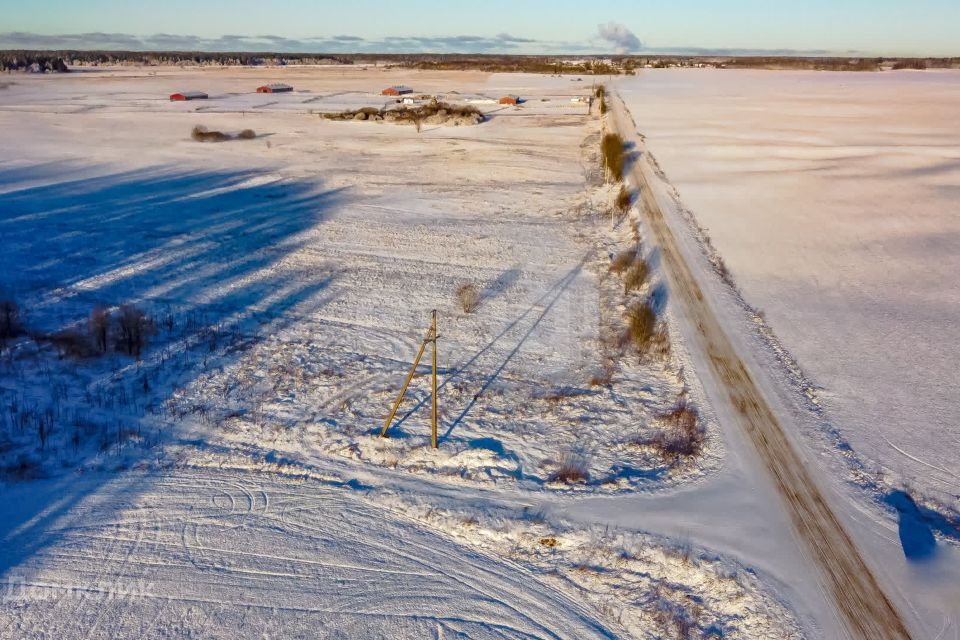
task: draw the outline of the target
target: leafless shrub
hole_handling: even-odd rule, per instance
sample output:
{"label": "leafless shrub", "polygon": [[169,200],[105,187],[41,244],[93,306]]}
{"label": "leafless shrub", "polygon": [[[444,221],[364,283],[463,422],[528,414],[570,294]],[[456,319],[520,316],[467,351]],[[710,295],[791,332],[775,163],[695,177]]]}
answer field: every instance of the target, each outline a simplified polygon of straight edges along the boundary
{"label": "leafless shrub", "polygon": [[637,259],[627,271],[624,276],[624,293],[628,293],[640,289],[646,281],[648,276],[649,270],[646,262],[642,257]]}
{"label": "leafless shrub", "polygon": [[569,484],[585,483],[589,478],[589,474],[586,461],[582,456],[569,452],[564,454],[557,469],[551,474],[549,478],[551,482],[561,482]]}
{"label": "leafless shrub", "polygon": [[633,305],[627,309],[626,317],[627,321],[627,335],[642,356],[648,352],[656,327],[656,315],[649,302],[642,302]]}
{"label": "leafless shrub", "polygon": [[634,262],[638,256],[638,252],[636,248],[631,248],[616,255],[611,261],[609,271],[618,275],[623,274]]}
{"label": "leafless shrub", "polygon": [[91,342],[90,337],[77,328],[67,328],[52,334],[46,338],[57,348],[61,358],[88,358],[97,354],[97,351]]}
{"label": "leafless shrub", "polygon": [[101,353],[105,353],[108,346],[108,339],[110,324],[110,311],[105,307],[101,306],[97,306],[92,311],[88,322],[90,333],[96,348]]}
{"label": "leafless shrub", "polygon": [[663,457],[670,459],[675,459],[681,457],[695,457],[701,453],[705,439],[705,435],[699,421],[698,411],[693,407],[689,406],[685,400],[681,400],[670,412],[659,416],[658,421],[663,425],[663,429],[647,443],[656,448]]}
{"label": "leafless shrub", "polygon": [[238,139],[245,140],[251,140],[256,138],[256,132],[251,129],[243,129],[237,136]]}
{"label": "leafless shrub", "polygon": [[20,309],[16,302],[8,299],[0,300],[0,342],[10,338],[16,337],[22,333],[22,327],[20,321]]}
{"label": "leafless shrub", "polygon": [[192,139],[199,142],[223,142],[230,139],[228,135],[218,131],[209,131],[205,126],[198,125],[193,128],[191,135]]}
{"label": "leafless shrub", "polygon": [[150,336],[154,334],[154,325],[144,311],[132,305],[124,305],[120,307],[118,319],[119,339],[119,347],[127,354],[138,358],[146,345]]}
{"label": "leafless shrub", "polygon": [[460,303],[464,313],[472,313],[475,309],[480,299],[480,295],[476,286],[471,283],[466,283],[457,288],[457,298]]}

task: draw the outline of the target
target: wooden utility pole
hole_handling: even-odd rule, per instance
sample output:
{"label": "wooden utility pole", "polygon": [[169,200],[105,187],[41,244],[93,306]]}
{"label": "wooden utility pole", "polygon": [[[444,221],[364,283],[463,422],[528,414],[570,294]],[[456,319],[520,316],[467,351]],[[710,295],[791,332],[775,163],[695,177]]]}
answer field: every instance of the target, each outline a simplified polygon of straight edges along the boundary
{"label": "wooden utility pole", "polygon": [[438,337],[437,330],[437,311],[433,309],[432,316],[432,327],[431,332],[433,337],[432,364],[432,427],[431,438],[432,448],[438,449],[438,401],[437,394],[438,390],[437,379],[437,341]]}
{"label": "wooden utility pole", "polygon": [[431,326],[426,335],[398,396],[383,426],[380,434],[382,438],[388,438],[388,430],[396,414],[423,356],[428,343],[433,343],[432,358],[432,412],[431,419],[432,423],[431,438],[431,444],[434,449],[438,449],[438,404],[437,357],[437,341],[438,337],[437,324],[437,311],[433,309]]}

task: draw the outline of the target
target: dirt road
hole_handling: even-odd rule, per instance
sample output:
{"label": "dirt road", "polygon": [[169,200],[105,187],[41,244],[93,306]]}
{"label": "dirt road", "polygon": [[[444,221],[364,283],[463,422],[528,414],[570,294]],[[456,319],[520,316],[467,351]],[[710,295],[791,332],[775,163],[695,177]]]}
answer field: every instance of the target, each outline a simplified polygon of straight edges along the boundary
{"label": "dirt road", "polygon": [[[674,298],[681,306],[680,310],[697,330],[689,337],[706,356],[710,371],[701,373],[713,376],[738,423],[755,447],[785,504],[798,534],[806,544],[809,557],[816,563],[827,591],[831,596],[851,637],[865,640],[902,639],[911,637],[899,614],[882,589],[851,538],[830,507],[821,491],[723,329],[686,261],[650,187],[651,168],[643,157],[630,169],[649,224],[658,244]],[[611,125],[628,141],[635,142],[640,153],[644,149],[622,101],[611,100]]]}

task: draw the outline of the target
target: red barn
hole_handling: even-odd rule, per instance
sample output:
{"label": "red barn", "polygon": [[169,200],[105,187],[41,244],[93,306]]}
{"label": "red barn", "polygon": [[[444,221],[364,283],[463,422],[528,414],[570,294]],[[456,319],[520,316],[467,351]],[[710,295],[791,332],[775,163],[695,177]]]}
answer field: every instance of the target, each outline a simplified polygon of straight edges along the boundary
{"label": "red barn", "polygon": [[519,105],[522,101],[520,97],[515,95],[503,96],[499,101],[499,104],[506,105]]}
{"label": "red barn", "polygon": [[293,91],[293,87],[289,85],[285,84],[275,83],[276,84],[265,85],[257,88],[257,93],[276,93],[291,92]]}
{"label": "red barn", "polygon": [[178,92],[170,95],[170,101],[186,101],[200,99],[208,99],[208,94],[201,92]]}
{"label": "red barn", "polygon": [[387,96],[397,96],[409,94],[413,93],[412,89],[406,86],[399,85],[386,88],[382,91],[382,95]]}

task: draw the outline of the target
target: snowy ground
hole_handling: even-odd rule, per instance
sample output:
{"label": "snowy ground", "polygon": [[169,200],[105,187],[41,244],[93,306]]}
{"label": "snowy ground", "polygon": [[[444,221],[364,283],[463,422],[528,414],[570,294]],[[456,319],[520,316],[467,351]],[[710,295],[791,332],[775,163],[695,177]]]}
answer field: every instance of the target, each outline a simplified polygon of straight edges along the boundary
{"label": "snowy ground", "polygon": [[[947,242],[957,217],[950,190],[956,179],[951,105],[956,103],[959,76],[952,74],[835,75],[798,73],[668,71],[648,73],[619,85],[649,152],[641,161],[653,163],[655,194],[723,322],[784,421],[807,430],[797,442],[812,469],[823,469],[820,479],[837,511],[917,637],[954,638],[960,631],[960,557],[956,544],[955,429],[939,421],[957,412],[952,394],[931,393],[931,374],[941,390],[954,382],[948,337],[956,328],[933,310],[956,305],[956,283],[944,276],[955,256]],[[641,500],[651,519],[663,518],[670,531],[694,526],[700,539],[727,537],[705,529],[703,519],[722,523],[732,510],[712,507],[729,490],[727,472],[686,497],[701,516],[693,519],[675,512],[675,503]],[[727,433],[728,466],[736,479],[742,447]],[[753,527],[744,504],[731,527],[742,532]],[[903,458],[886,440],[903,450],[911,443],[923,454]],[[916,507],[901,489],[905,487],[924,504]]]}
{"label": "snowy ground", "polygon": [[[0,125],[14,136],[17,152],[0,164],[1,297],[18,301],[27,335],[9,341],[0,360],[3,576],[8,583],[0,612],[0,637],[245,636],[418,637],[667,637],[697,630],[734,638],[799,636],[801,624],[782,601],[782,578],[739,563],[735,548],[720,554],[694,542],[649,535],[641,523],[581,522],[575,496],[657,493],[709,477],[719,467],[724,445],[681,345],[646,360],[612,346],[626,304],[656,294],[661,284],[654,254],[650,281],[629,295],[608,269],[610,256],[637,246],[637,216],[610,217],[611,191],[597,182],[598,121],[558,101],[590,89],[567,78],[333,70],[188,71],[145,69],[51,77],[17,77],[0,94]],[[518,109],[491,110],[491,121],[476,127],[415,129],[375,123],[334,123],[295,109],[232,109],[227,98],[216,112],[156,98],[181,89],[206,89],[217,97],[278,79],[309,91],[373,96],[382,84],[412,83],[418,90],[478,95],[522,92],[531,102]],[[388,442],[375,437],[435,309],[441,315],[441,450],[428,449],[427,376],[417,376]],[[120,353],[82,356],[90,313],[99,304],[115,313],[125,303],[147,311],[153,332],[140,361]],[[699,407],[707,437],[704,455],[693,460],[666,458],[647,444],[681,397]],[[197,124],[232,133],[252,127],[260,138],[213,145],[193,142],[188,133]],[[464,314],[454,292],[468,282],[482,292],[475,312]],[[565,461],[584,471],[583,482],[557,482],[554,474]]]}
{"label": "snowy ground", "polygon": [[960,98],[960,74],[952,72],[863,74],[678,71],[655,71],[621,84],[623,94],[650,148],[683,203],[706,230],[750,305],[757,309],[798,364],[829,424],[865,463],[864,471],[887,485],[907,485],[949,509],[960,510],[960,475],[955,468],[960,455],[960,394],[955,364],[960,354],[960,331],[954,317],[960,305],[960,242],[960,191],[960,135],[955,114]]}
{"label": "snowy ground", "polygon": [[[73,466],[86,457],[80,444],[97,438],[100,448],[120,454],[128,435],[150,446],[198,425],[239,446],[310,457],[334,454],[387,466],[481,482],[503,479],[547,486],[565,460],[583,467],[588,487],[616,490],[652,486],[701,474],[710,466],[665,459],[643,444],[662,427],[656,419],[689,393],[679,356],[645,362],[612,354],[601,338],[629,301],[608,271],[610,256],[632,246],[629,224],[610,221],[607,190],[596,185],[596,121],[576,114],[517,117],[515,109],[475,128],[428,127],[423,133],[383,123],[334,123],[304,114],[183,112],[183,105],[160,102],[131,116],[129,97],[160,81],[140,78],[137,91],[110,94],[119,103],[79,114],[83,127],[66,127],[63,114],[30,113],[29,147],[4,173],[4,290],[23,307],[27,329],[50,333],[70,327],[82,332],[93,307],[138,303],[156,321],[157,334],[142,364],[115,355],[49,364],[29,340],[8,351],[10,373],[20,380],[1,389],[8,406],[6,468]],[[426,330],[432,308],[440,312],[442,388],[440,454],[428,451],[428,379],[418,375],[388,442],[375,437]],[[28,79],[7,90],[0,116],[14,124],[44,91]],[[231,132],[251,126],[264,137],[215,145],[198,144],[187,135],[193,123]],[[55,96],[82,93],[94,79],[82,75],[49,83]],[[481,298],[475,312],[464,314],[455,291],[466,282],[475,286]],[[22,460],[22,443],[33,443],[45,428],[52,443]],[[613,357],[616,385],[591,385]],[[653,279],[633,297],[644,297],[657,282]]]}

